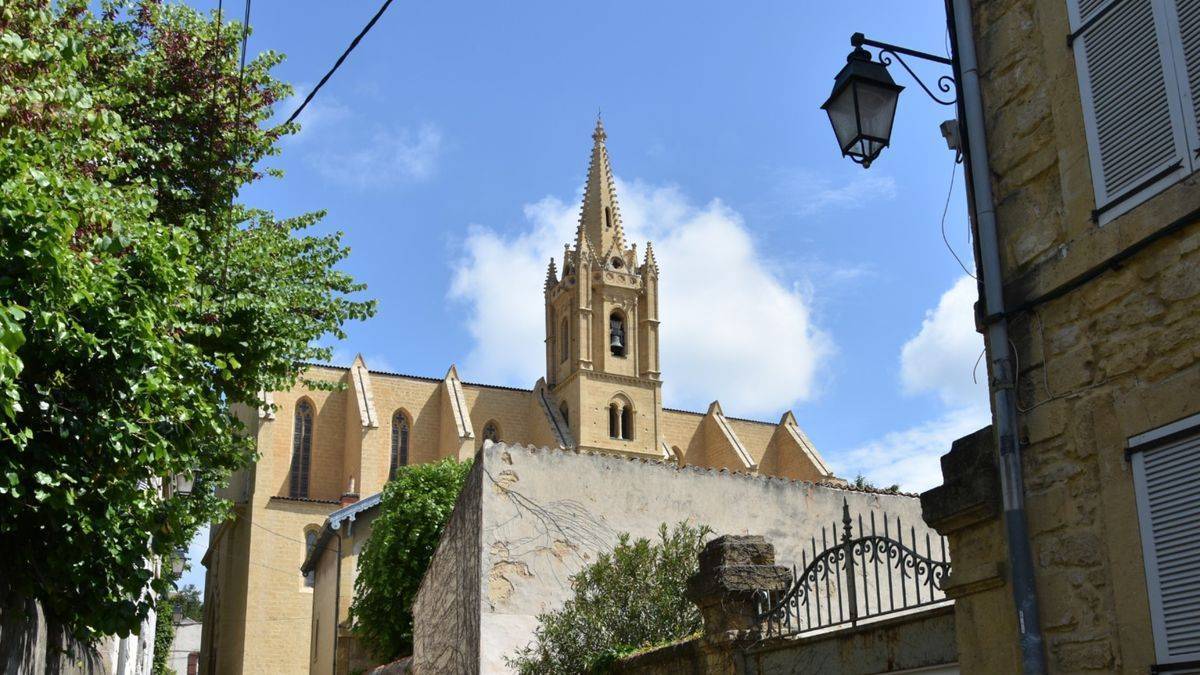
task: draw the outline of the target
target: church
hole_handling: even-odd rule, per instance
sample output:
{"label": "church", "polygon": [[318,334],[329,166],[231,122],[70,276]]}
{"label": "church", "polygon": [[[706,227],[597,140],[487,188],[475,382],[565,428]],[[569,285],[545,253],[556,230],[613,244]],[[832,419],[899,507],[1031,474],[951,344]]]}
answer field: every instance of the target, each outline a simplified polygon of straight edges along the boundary
{"label": "church", "polygon": [[472,459],[486,441],[578,450],[816,482],[838,482],[788,410],[775,424],[727,416],[716,400],[703,413],[664,408],[659,352],[659,269],[650,243],[640,256],[636,244],[626,241],[602,122],[596,122],[581,213],[574,241],[566,244],[561,264],[549,262],[544,288],[546,372],[530,390],[463,381],[452,364],[442,378],[373,371],[360,356],[349,366],[310,364],[306,378],[341,386],[329,391],[303,386],[267,394],[269,408],[238,410],[261,455],[255,465],[236,474],[222,495],[234,504],[229,520],[213,526],[203,562],[207,570],[202,668],[205,673],[308,672],[316,650],[310,642],[314,579],[298,572],[328,515],[380,491],[399,466],[448,458]]}

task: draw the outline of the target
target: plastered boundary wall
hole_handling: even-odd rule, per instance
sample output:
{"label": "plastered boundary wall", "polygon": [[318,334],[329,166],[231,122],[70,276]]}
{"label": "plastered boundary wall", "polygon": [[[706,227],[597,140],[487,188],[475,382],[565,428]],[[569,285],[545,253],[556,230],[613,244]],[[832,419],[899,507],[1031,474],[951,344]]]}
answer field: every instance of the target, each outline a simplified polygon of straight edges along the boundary
{"label": "plastered boundary wall", "polygon": [[[538,614],[558,608],[571,596],[569,578],[602,551],[611,550],[621,532],[653,539],[660,525],[684,521],[706,525],[719,534],[761,534],[775,544],[780,564],[799,563],[801,547],[809,546],[809,537],[841,520],[843,498],[854,515],[899,518],[922,539],[929,530],[922,520],[919,501],[911,496],[848,489],[843,487],[689,467],[618,456],[497,444],[481,449],[469,481],[478,481],[478,531],[468,515],[456,513],[446,533],[418,598],[415,629],[418,645],[432,633],[470,635],[474,627],[449,628],[443,620],[426,622],[428,599],[442,595],[442,602],[466,602],[443,589],[451,584],[465,589],[471,586],[446,574],[440,559],[454,556],[461,561],[453,566],[461,574],[476,570],[479,591],[477,635],[480,673],[506,672],[503,656],[530,642]],[[478,567],[460,558],[463,548],[478,535]],[[417,656],[432,659],[435,655],[418,647]],[[474,651],[475,646],[460,643],[457,649]],[[422,658],[417,659],[418,672],[434,672],[422,669]]]}

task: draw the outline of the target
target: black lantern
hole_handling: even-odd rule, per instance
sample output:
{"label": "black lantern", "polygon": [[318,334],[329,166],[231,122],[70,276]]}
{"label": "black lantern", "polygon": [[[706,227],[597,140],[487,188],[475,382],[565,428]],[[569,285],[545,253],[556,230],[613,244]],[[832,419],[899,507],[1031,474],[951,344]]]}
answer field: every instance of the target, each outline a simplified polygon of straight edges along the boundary
{"label": "black lantern", "polygon": [[830,97],[822,106],[829,117],[843,155],[867,168],[889,143],[898,97],[903,88],[895,83],[883,64],[872,60],[871,54],[861,46],[857,46],[847,58],[847,63],[838,74]]}

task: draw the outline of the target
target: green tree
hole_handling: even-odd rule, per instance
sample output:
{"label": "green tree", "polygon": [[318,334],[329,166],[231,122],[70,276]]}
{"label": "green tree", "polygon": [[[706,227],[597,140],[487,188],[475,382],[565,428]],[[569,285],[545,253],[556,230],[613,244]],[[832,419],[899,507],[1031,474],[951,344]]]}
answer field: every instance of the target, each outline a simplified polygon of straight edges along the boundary
{"label": "green tree", "polygon": [[383,491],[379,514],[372,523],[371,533],[359,557],[350,614],[354,633],[377,658],[390,660],[412,652],[412,607],[417,591],[472,464],[448,459],[436,463],[402,466]]}
{"label": "green tree", "polygon": [[172,609],[179,607],[184,618],[199,622],[203,620],[203,594],[197,587],[191,584],[187,584],[170,594]]}
{"label": "green tree", "polygon": [[[321,214],[284,219],[234,203],[236,192],[271,171],[258,166],[296,126],[264,128],[276,102],[291,92],[269,72],[282,58],[271,51],[258,55],[238,74],[239,25],[203,16],[180,3],[106,0],[93,9],[85,0],[8,0],[0,3],[0,543],[0,608],[26,597],[40,601],[48,619],[82,639],[133,632],[172,584],[154,575],[152,562],[185,546],[201,524],[223,516],[226,506],[213,492],[233,471],[251,462],[255,451],[231,413],[231,401],[264,406],[259,392],[290,388],[301,374],[300,361],[329,358],[319,339],[342,336],[344,322],[372,315],[374,304],[354,299],[362,287],[335,267],[348,253],[337,235],[306,234]],[[181,472],[196,479],[191,497],[164,494],[162,482]]]}
{"label": "green tree", "polygon": [[699,631],[703,625],[698,610],[684,595],[687,578],[697,571],[699,554],[710,531],[707,527],[695,527],[682,522],[669,531],[665,523],[660,528],[657,543],[641,537],[631,543],[629,534],[622,534],[613,552],[603,554],[571,578],[574,595],[557,611],[539,615],[533,644],[517,651],[508,661],[510,666],[525,674],[560,674],[597,672],[617,655],[648,646],[677,640]]}

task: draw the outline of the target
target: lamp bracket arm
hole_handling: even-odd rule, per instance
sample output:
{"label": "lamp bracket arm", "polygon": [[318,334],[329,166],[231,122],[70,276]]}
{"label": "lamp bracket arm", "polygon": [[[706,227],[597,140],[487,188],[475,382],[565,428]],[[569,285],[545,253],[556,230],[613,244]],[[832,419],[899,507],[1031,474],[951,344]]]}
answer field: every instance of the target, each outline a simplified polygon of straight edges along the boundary
{"label": "lamp bracket arm", "polygon": [[[940,97],[933,92],[912,69],[901,56],[905,55],[953,67],[953,60],[933,54],[910,49],[887,43],[868,39],[861,33],[854,33],[851,37],[851,45],[855,47],[872,47],[879,50],[879,60],[885,66],[891,65],[893,59],[900,64],[932,100],[942,105],[954,105],[957,101],[957,97],[946,99]],[[951,75],[943,75],[938,78],[936,88],[943,94],[948,94],[953,90],[957,90],[957,83]]]}

